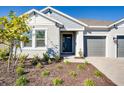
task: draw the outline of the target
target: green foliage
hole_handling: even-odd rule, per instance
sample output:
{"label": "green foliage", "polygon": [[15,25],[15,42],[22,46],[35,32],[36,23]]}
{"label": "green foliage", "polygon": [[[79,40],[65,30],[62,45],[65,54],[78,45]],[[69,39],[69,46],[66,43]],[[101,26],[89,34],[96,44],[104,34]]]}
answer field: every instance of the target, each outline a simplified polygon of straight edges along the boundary
{"label": "green foliage", "polygon": [[75,78],[77,75],[78,74],[74,71],[70,71],[69,74],[71,77]]}
{"label": "green foliage", "polygon": [[18,63],[18,67],[24,68],[25,67],[24,63],[20,63],[22,62]]}
{"label": "green foliage", "polygon": [[20,76],[16,81],[16,85],[19,86],[23,86],[27,85],[28,81],[26,77],[24,76]]}
{"label": "green foliage", "polygon": [[41,75],[41,76],[46,77],[48,77],[50,75],[50,71],[46,70],[42,72]]}
{"label": "green foliage", "polygon": [[[11,11],[8,16],[0,17],[0,26],[3,26],[1,27],[0,28],[0,44],[3,44],[9,47],[9,53],[8,62],[8,66],[7,70],[9,73],[10,63],[10,62],[14,62],[13,58],[13,54],[14,54],[16,58],[16,52],[14,51],[17,51],[17,48],[21,48],[20,43],[21,42],[26,42],[30,39],[25,35],[24,34],[25,32],[29,32],[30,30],[30,28],[28,24],[27,23],[29,15],[27,14],[19,16],[15,16],[17,15],[15,13]],[[17,47],[18,46],[20,47]]]}
{"label": "green foliage", "polygon": [[83,54],[81,48],[79,51],[79,56],[82,57],[83,57]]}
{"label": "green foliage", "polygon": [[43,68],[43,65],[40,63],[39,62],[36,66],[36,68]]}
{"label": "green foliage", "polygon": [[56,62],[60,62],[60,56],[59,55],[55,55],[54,58]]}
{"label": "green foliage", "polygon": [[85,65],[88,65],[88,61],[86,59],[84,62]]}
{"label": "green foliage", "polygon": [[53,85],[56,86],[60,85],[64,82],[61,78],[57,77],[53,79],[52,82]]}
{"label": "green foliage", "polygon": [[63,66],[59,64],[57,66],[58,69],[63,69]]}
{"label": "green foliage", "polygon": [[95,86],[95,82],[94,81],[90,79],[86,79],[85,81],[84,79],[83,85],[86,86]]}
{"label": "green foliage", "polygon": [[24,74],[24,68],[21,67],[17,67],[16,69],[16,73],[20,76]]}
{"label": "green foliage", "polygon": [[23,54],[19,56],[19,61],[20,63],[24,63],[28,56],[28,55]]}
{"label": "green foliage", "polygon": [[52,62],[50,58],[48,61],[48,64],[52,64]]}
{"label": "green foliage", "polygon": [[95,76],[98,77],[102,77],[103,75],[99,70],[95,70],[94,73]]}
{"label": "green foliage", "polygon": [[48,61],[50,59],[48,53],[46,52],[47,53],[43,53],[43,61]]}
{"label": "green foliage", "polygon": [[85,68],[85,64],[78,64],[77,67],[77,69],[82,70]]}
{"label": "green foliage", "polygon": [[40,61],[41,63],[41,58],[37,57],[39,56],[34,56],[32,60],[31,61],[32,65],[36,66]]}
{"label": "green foliage", "polygon": [[9,53],[8,49],[0,49],[0,59],[2,59],[3,60],[8,58],[9,54]]}
{"label": "green foliage", "polygon": [[13,41],[17,41],[17,40],[25,42],[26,35],[25,37],[24,33],[29,31],[30,29],[30,28],[27,23],[26,23],[28,19],[28,15],[23,15],[18,17],[14,12],[10,12],[9,15],[9,16],[0,17],[0,26],[1,24],[4,28],[1,27],[0,30],[0,42],[3,44],[10,45],[8,44],[12,45],[10,44],[15,44],[17,43]]}
{"label": "green foliage", "polygon": [[64,60],[64,63],[67,65],[71,63],[67,60]]}

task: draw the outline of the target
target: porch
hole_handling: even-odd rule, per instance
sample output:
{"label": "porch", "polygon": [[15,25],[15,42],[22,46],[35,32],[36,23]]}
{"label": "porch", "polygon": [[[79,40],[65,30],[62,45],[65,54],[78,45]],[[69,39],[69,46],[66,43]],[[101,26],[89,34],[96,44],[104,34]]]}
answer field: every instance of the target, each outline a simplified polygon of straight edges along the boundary
{"label": "porch", "polygon": [[65,59],[73,59],[74,58],[75,60],[75,57],[80,57],[79,52],[81,49],[82,53],[82,55],[84,50],[83,47],[83,37],[84,39],[83,35],[83,31],[61,31],[60,34],[60,53],[61,57],[63,57]]}

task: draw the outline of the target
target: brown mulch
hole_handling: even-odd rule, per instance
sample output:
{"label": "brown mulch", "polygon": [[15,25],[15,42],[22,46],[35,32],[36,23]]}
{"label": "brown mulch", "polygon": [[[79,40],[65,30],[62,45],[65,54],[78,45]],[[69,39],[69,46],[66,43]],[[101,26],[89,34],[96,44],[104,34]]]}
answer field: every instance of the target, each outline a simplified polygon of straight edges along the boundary
{"label": "brown mulch", "polygon": [[[34,67],[34,65],[33,67],[29,61],[28,60],[25,64],[25,70],[26,74],[25,74],[27,78],[29,81],[28,86],[52,86],[52,79],[56,78],[54,77],[59,77],[64,81],[62,85],[63,86],[82,86],[83,81],[86,79],[92,79],[95,83],[96,86],[115,86],[115,84],[109,79],[104,75],[101,77],[99,77],[99,78],[94,75],[94,71],[97,69],[92,65],[90,64],[86,65],[85,69],[83,70],[81,70],[77,69],[77,66],[79,63],[64,64],[63,62],[57,63],[53,63],[48,65],[44,65],[44,68],[39,69]],[[13,72],[11,68],[10,70],[10,73],[7,73],[6,68],[7,65],[6,62],[1,62],[0,60],[0,86],[11,86],[15,85],[15,82],[17,78],[17,76],[14,70]],[[50,75],[47,77],[45,77],[41,76],[41,72],[45,70],[49,70],[50,71]],[[74,78],[69,75],[70,70],[71,71],[75,71],[77,74],[78,75]],[[58,68],[58,65],[60,65],[64,68],[60,69]]]}

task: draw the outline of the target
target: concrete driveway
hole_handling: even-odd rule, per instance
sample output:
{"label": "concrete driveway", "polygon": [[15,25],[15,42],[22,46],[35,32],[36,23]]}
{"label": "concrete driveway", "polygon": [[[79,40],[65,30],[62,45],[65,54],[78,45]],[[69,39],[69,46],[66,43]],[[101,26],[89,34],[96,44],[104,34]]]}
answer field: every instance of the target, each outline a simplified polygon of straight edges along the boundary
{"label": "concrete driveway", "polygon": [[98,57],[100,58],[92,57],[87,57],[89,58],[85,58],[98,69],[103,73],[111,80],[116,84],[122,86],[123,85],[124,87],[124,58],[119,58],[115,59],[111,58],[104,58]]}

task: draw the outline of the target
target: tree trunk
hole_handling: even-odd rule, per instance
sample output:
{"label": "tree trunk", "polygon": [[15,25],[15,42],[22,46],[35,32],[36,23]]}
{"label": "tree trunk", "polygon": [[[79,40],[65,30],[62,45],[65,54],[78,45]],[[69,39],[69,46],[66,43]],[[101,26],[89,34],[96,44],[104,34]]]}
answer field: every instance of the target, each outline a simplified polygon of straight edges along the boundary
{"label": "tree trunk", "polygon": [[12,42],[9,48],[10,49],[9,52],[10,50],[9,55],[8,62],[7,71],[8,73],[10,69],[10,62],[13,61],[13,55],[12,57],[13,53],[13,44]]}
{"label": "tree trunk", "polygon": [[8,62],[7,71],[8,73],[10,68],[10,64],[12,53],[12,47],[11,46],[13,45],[10,45],[9,50],[9,55]]}

